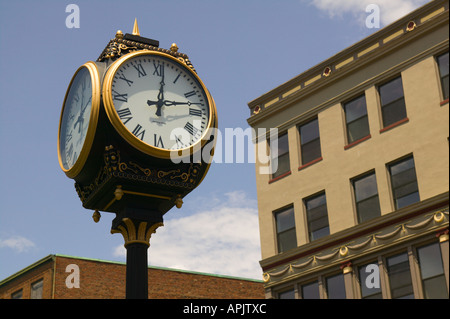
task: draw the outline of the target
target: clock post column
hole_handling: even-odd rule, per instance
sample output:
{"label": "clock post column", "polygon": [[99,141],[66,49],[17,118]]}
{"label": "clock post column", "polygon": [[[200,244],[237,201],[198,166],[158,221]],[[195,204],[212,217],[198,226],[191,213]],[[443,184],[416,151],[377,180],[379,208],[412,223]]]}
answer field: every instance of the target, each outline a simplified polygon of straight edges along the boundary
{"label": "clock post column", "polygon": [[149,216],[131,216],[138,215],[134,210],[117,215],[112,224],[111,233],[121,233],[125,241],[124,246],[127,251],[127,256],[126,261],[127,265],[126,272],[126,299],[148,299],[148,249],[150,245],[151,234],[155,233],[158,227],[163,226],[162,217],[156,212],[150,212]]}

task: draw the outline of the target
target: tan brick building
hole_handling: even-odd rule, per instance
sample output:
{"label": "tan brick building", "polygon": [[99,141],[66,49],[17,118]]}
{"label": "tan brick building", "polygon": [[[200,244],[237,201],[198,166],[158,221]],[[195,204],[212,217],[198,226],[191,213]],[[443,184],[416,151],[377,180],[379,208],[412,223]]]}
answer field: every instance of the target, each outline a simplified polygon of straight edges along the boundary
{"label": "tan brick building", "polygon": [[[26,299],[125,299],[126,264],[122,263],[58,255],[49,255],[26,268],[0,282],[0,299],[20,298]],[[234,277],[209,274],[164,268],[148,267],[149,299],[264,299],[264,289],[261,281]]]}
{"label": "tan brick building", "polygon": [[[269,174],[259,174],[265,163],[256,162],[256,178],[262,254],[261,264],[264,274],[265,298],[448,298],[449,280],[448,216],[449,186],[449,1],[435,0],[250,102],[251,117],[247,121],[254,130],[278,128],[278,166]],[[268,135],[256,136],[257,149],[270,149]]]}

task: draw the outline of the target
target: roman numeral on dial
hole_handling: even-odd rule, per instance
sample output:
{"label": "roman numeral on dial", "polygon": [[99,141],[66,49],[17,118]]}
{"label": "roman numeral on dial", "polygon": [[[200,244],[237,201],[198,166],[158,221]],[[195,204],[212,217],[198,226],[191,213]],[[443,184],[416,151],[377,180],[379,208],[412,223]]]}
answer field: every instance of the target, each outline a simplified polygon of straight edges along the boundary
{"label": "roman numeral on dial", "polygon": [[202,116],[202,112],[201,110],[189,108],[189,115],[201,117]]}
{"label": "roman numeral on dial", "polygon": [[192,123],[189,122],[188,121],[184,127],[185,130],[193,136],[197,135],[198,129],[193,126]]}
{"label": "roman numeral on dial", "polygon": [[153,62],[154,70],[153,75],[162,76],[164,75],[164,64],[158,64],[160,63],[156,64],[157,63]]}
{"label": "roman numeral on dial", "polygon": [[117,112],[119,116],[123,123],[123,124],[127,124],[133,117],[131,116],[132,114],[129,108],[125,108],[125,109],[118,110]]}
{"label": "roman numeral on dial", "polygon": [[113,99],[116,100],[124,102],[127,102],[127,93],[123,94],[121,94],[114,90],[112,90],[113,94]]}
{"label": "roman numeral on dial", "polygon": [[137,124],[137,125],[132,132],[132,134],[141,139],[142,141],[144,138],[145,130],[142,130],[142,126],[139,124]]}
{"label": "roman numeral on dial", "polygon": [[131,85],[133,82],[134,81],[127,79],[122,73],[118,78],[124,81],[129,85],[127,86],[131,86]]}
{"label": "roman numeral on dial", "polygon": [[193,91],[188,92],[183,95],[187,98],[188,98],[197,94],[196,93],[193,89]]}
{"label": "roman numeral on dial", "polygon": [[163,142],[162,137],[157,135],[158,134],[154,134],[154,146],[162,148],[165,148]]}
{"label": "roman numeral on dial", "polygon": [[143,67],[142,68],[142,64],[138,63],[140,64],[134,65],[133,66],[138,72],[138,77],[145,76],[147,75]]}

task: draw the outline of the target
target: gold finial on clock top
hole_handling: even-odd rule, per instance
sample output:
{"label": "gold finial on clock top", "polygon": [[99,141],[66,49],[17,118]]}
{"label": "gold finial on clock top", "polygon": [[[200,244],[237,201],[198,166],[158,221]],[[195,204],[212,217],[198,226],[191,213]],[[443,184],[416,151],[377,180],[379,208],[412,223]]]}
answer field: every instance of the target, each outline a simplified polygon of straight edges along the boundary
{"label": "gold finial on clock top", "polygon": [[178,47],[176,43],[173,43],[170,48],[171,51],[176,52],[178,51]]}
{"label": "gold finial on clock top", "polygon": [[140,36],[139,30],[137,22],[137,18],[135,18],[135,20],[132,33],[134,35]]}
{"label": "gold finial on clock top", "polygon": [[120,30],[119,29],[116,33],[116,36],[115,37],[119,39],[122,39],[123,37],[123,32]]}

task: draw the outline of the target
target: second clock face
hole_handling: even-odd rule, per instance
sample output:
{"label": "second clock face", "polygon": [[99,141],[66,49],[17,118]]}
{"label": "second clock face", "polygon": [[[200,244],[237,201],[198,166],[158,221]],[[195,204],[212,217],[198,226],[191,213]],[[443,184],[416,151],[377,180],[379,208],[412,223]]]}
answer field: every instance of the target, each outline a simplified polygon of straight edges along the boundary
{"label": "second clock face", "polygon": [[112,77],[110,88],[111,92],[109,99],[111,100],[116,113],[116,117],[135,138],[154,148],[166,150],[178,150],[185,149],[199,142],[207,129],[210,122],[210,104],[207,93],[197,76],[179,62],[163,55],[147,54],[138,54],[122,61]]}
{"label": "second clock face", "polygon": [[69,89],[64,105],[60,129],[60,146],[60,156],[64,170],[68,170],[73,167],[82,151],[88,130],[91,115],[92,99],[92,82],[89,70],[83,66],[76,74]]}

